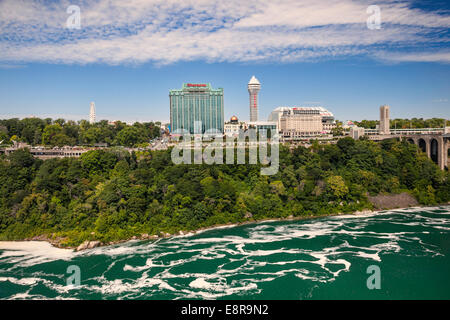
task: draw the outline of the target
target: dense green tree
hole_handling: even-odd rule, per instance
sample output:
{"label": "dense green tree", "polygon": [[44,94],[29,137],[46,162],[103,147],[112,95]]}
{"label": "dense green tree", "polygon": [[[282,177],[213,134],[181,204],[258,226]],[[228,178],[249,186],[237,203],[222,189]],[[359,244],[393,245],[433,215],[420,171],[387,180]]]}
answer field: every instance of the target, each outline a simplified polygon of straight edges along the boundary
{"label": "dense green tree", "polygon": [[80,158],[82,167],[89,172],[90,175],[94,175],[101,174],[105,173],[114,168],[118,158],[116,154],[102,150],[94,150],[82,154]]}
{"label": "dense green tree", "polygon": [[38,145],[43,144],[50,147],[56,146],[75,145],[93,145],[97,143],[106,143],[110,145],[134,146],[138,144],[147,142],[152,139],[161,135],[160,128],[161,127],[152,122],[140,123],[136,123],[131,126],[119,121],[111,124],[106,120],[102,120],[96,123],[92,124],[85,120],[81,120],[77,122],[71,120],[59,119],[53,120],[49,118],[45,119],[33,118],[25,118],[21,120],[14,118],[0,121],[0,140],[3,144],[12,143],[12,141],[18,141],[25,142],[31,145]]}
{"label": "dense green tree", "polygon": [[329,187],[330,191],[335,197],[339,199],[343,199],[348,193],[349,192],[348,188],[345,183],[344,179],[340,176],[331,176],[326,179],[328,189]]}
{"label": "dense green tree", "polygon": [[28,149],[18,149],[10,154],[8,158],[12,167],[22,168],[26,168],[30,167],[35,163],[35,159],[34,158],[31,154]]}
{"label": "dense green tree", "polygon": [[[413,128],[411,129],[430,128],[441,128],[445,125],[450,127],[450,121],[442,118],[433,118],[429,119],[417,118],[410,119],[390,119],[390,129],[408,129]],[[378,120],[363,120],[361,121],[353,121],[357,126],[369,129],[375,129],[379,122]]]}
{"label": "dense green tree", "polygon": [[[299,147],[292,149],[280,144],[280,171],[271,177],[260,175],[261,165],[174,165],[170,158],[171,150],[131,153],[120,147],[90,151],[77,158],[50,159],[44,161],[33,158],[27,149],[21,149],[0,158],[0,239],[21,239],[41,234],[54,235],[64,238],[63,245],[76,245],[87,239],[97,239],[104,242],[114,241],[145,233],[173,232],[253,219],[322,215],[371,208],[367,194],[410,192],[420,203],[429,205],[450,202],[450,173],[439,169],[417,146],[404,141],[388,140],[381,143],[343,138],[337,144],[317,145],[313,148]],[[106,122],[92,125],[83,121],[79,126],[80,137],[90,130],[103,126],[112,132],[128,129],[145,133],[150,127],[143,124],[128,126],[122,123],[111,125]],[[69,137],[69,131],[64,132],[64,126],[73,125],[68,122],[56,124],[49,120],[35,123],[44,129],[45,139],[51,142],[60,134]],[[11,127],[20,126],[21,121],[10,121]],[[27,126],[13,130],[23,130]]]}
{"label": "dense green tree", "polygon": [[123,129],[117,134],[116,139],[116,143],[119,145],[125,146],[132,147],[138,143],[146,141],[145,136],[143,132],[143,128],[138,128],[137,126],[133,126],[131,127],[127,127]]}
{"label": "dense green tree", "polygon": [[48,125],[44,128],[42,136],[42,141],[44,145],[55,146],[61,146],[73,144],[74,141],[67,136],[63,133],[63,129],[60,124],[56,123],[57,124]]}

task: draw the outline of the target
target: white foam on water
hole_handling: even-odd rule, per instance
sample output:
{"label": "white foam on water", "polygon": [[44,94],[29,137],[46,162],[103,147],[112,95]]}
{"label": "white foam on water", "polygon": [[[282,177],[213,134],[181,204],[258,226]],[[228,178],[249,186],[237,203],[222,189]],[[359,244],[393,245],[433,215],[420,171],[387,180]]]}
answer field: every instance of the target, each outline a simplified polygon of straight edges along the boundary
{"label": "white foam on water", "polygon": [[0,282],[4,282],[8,281],[15,284],[21,285],[25,285],[30,286],[38,283],[41,282],[41,279],[37,278],[23,278],[5,277],[0,277]]}
{"label": "white foam on water", "polygon": [[[398,210],[329,217],[325,219],[290,221],[280,225],[265,221],[259,223],[242,226],[242,236],[233,235],[225,230],[222,237],[215,233],[208,235],[204,229],[200,238],[193,235],[186,235],[153,241],[134,241],[108,247],[102,247],[76,253],[71,251],[49,247],[58,250],[50,254],[45,250],[36,250],[10,247],[4,250],[0,256],[0,262],[11,262],[15,259],[29,265],[33,258],[45,256],[48,261],[59,259],[70,259],[75,256],[85,258],[91,255],[106,255],[109,262],[105,272],[88,280],[95,285],[81,286],[83,290],[113,297],[124,298],[148,297],[167,294],[172,297],[185,299],[194,298],[215,299],[236,294],[248,296],[260,293],[259,283],[268,282],[290,275],[306,281],[324,283],[335,281],[341,273],[349,271],[355,258],[380,262],[385,254],[408,254],[402,250],[404,243],[414,244],[415,250],[412,254],[419,256],[439,255],[439,249],[421,239],[419,235],[446,231],[450,226],[450,215],[444,216],[433,213],[433,217],[420,214],[425,208],[416,208],[411,210]],[[57,285],[49,280],[44,280],[44,275],[33,274],[22,278],[6,275],[0,281],[10,281],[31,288],[41,283],[60,294],[72,292],[67,286]],[[368,231],[370,227],[381,222],[398,226],[402,225],[420,227],[417,232],[386,232]],[[128,279],[126,273],[118,279],[110,279],[109,271],[114,266],[123,265],[123,271],[136,273],[140,277],[136,279]],[[208,260],[208,272],[186,272],[182,270],[195,270],[204,260]],[[310,241],[319,237],[324,237],[312,242],[320,245],[308,250]],[[24,298],[41,298],[28,293],[21,293]],[[357,245],[362,239],[368,244],[363,247]],[[223,226],[215,229],[226,229],[233,226]],[[296,241],[294,246],[289,241]]]}
{"label": "white foam on water", "polygon": [[[26,286],[28,290],[24,293],[23,299],[27,299],[31,298],[35,299],[39,299],[39,296],[28,296],[29,291],[36,286],[40,284],[50,289],[59,293],[67,293],[73,290],[77,290],[81,287],[76,287],[57,284],[51,280],[46,279],[42,277],[16,277],[11,276],[7,277],[0,277],[0,282],[10,282],[17,285]],[[16,295],[9,298],[10,299],[20,299],[20,295]],[[45,299],[45,297],[41,297]]]}
{"label": "white foam on water", "polygon": [[219,287],[216,285],[212,284],[208,282],[203,278],[197,278],[189,284],[190,287],[200,289],[206,289],[210,290],[212,289],[216,289]]}
{"label": "white foam on water", "polygon": [[[253,282],[245,284],[242,281],[238,283],[233,283],[229,285],[221,283],[222,284],[213,284],[208,282],[202,278],[198,278],[191,282],[189,286],[195,289],[201,289],[198,291],[187,290],[185,289],[181,291],[186,294],[183,299],[201,298],[206,299],[215,299],[234,294],[237,294],[250,291],[251,290],[258,290],[257,284]],[[242,284],[239,287],[238,284]],[[254,293],[257,294],[257,292]]]}
{"label": "white foam on water", "polygon": [[197,235],[201,234],[205,232],[216,230],[227,229],[235,227],[239,225],[240,224],[228,224],[230,225],[225,225],[213,227],[211,227],[195,231],[196,232],[189,232],[188,234],[182,235],[177,235],[173,237],[175,238],[179,238],[188,237],[192,235]]}
{"label": "white foam on water", "polygon": [[[105,255],[110,256],[127,255],[131,255],[136,253],[136,249],[142,247],[142,245],[135,245],[141,240],[134,240],[108,246],[103,246],[87,250],[80,251],[79,255]],[[149,242],[145,244],[151,249],[153,243]]]}
{"label": "white foam on water", "polygon": [[171,286],[165,281],[161,279],[149,278],[144,274],[141,278],[134,280],[126,282],[122,279],[107,280],[103,276],[96,279],[100,284],[98,285],[92,285],[87,288],[91,291],[98,292],[105,296],[112,295],[118,295],[126,293],[140,293],[144,289],[149,289],[156,286],[160,290],[165,290],[176,291],[176,289]]}
{"label": "white foam on water", "polygon": [[46,297],[41,295],[32,295],[27,292],[23,293],[20,293],[16,294],[9,298],[9,300],[47,300],[50,299]]}
{"label": "white foam on water", "polygon": [[63,249],[54,247],[50,243],[42,241],[0,241],[0,250],[4,250],[0,255],[0,260],[4,262],[15,264],[15,267],[24,267],[48,262],[58,260],[71,260],[76,254],[72,249]]}
{"label": "white foam on water", "polygon": [[[324,282],[334,281],[341,272],[346,272],[350,270],[351,264],[347,259],[341,258],[345,255],[381,262],[380,253],[398,252],[402,249],[398,241],[420,241],[418,237],[413,237],[414,232],[383,233],[371,231],[341,229],[349,220],[341,216],[331,221],[315,221],[289,224],[281,226],[273,226],[269,224],[263,224],[247,226],[248,237],[226,236],[220,238],[212,237],[206,237],[199,239],[183,239],[179,238],[171,241],[179,244],[180,252],[189,252],[194,254],[191,258],[180,261],[182,265],[212,256],[221,258],[225,256],[219,252],[227,253],[225,257],[236,256],[232,261],[246,261],[241,265],[231,269],[223,269],[224,264],[218,266],[216,272],[209,274],[198,274],[194,273],[176,274],[170,273],[170,268],[158,274],[162,279],[195,278],[190,284],[191,288],[198,289],[203,292],[186,291],[187,297],[217,298],[224,295],[217,292],[226,291],[223,282],[217,282],[218,278],[233,279],[234,275],[250,275],[262,277],[258,279],[250,279],[255,282],[272,281],[289,273],[293,273],[298,277],[305,280]],[[361,237],[367,237],[385,241],[368,247],[351,246],[346,239],[340,245],[333,247],[325,247],[321,250],[311,252],[303,249],[286,249],[282,247],[270,250],[263,250],[247,246],[253,244],[275,243],[279,241],[290,240],[295,238],[310,239],[326,235],[331,236],[336,242],[343,236],[348,236],[354,239]],[[297,263],[315,265],[320,268],[312,272],[305,272],[306,268],[297,268],[279,271],[263,272],[265,265],[288,265]],[[269,262],[251,260],[255,257],[261,257],[272,256],[281,253],[285,255],[282,261]],[[142,271],[152,266],[154,263],[134,268],[127,265],[126,270]],[[376,221],[367,221],[356,226],[361,229]],[[314,259],[295,259],[300,254],[308,255]],[[187,249],[191,246],[208,245],[210,248]],[[387,216],[390,212],[370,213],[369,216],[378,215]],[[242,285],[242,280],[234,282],[237,285]],[[383,218],[383,222],[389,221],[392,217],[388,219]],[[330,265],[334,266],[332,271]],[[170,263],[169,267],[175,264]],[[236,251],[229,247],[234,247]]]}
{"label": "white foam on water", "polygon": [[376,261],[381,262],[381,259],[378,253],[379,252],[373,253],[369,253],[361,251],[356,252],[356,254],[357,256],[365,259],[370,259]]}
{"label": "white foam on water", "polygon": [[433,227],[437,229],[449,231],[450,229],[450,227],[440,226],[435,226]]}

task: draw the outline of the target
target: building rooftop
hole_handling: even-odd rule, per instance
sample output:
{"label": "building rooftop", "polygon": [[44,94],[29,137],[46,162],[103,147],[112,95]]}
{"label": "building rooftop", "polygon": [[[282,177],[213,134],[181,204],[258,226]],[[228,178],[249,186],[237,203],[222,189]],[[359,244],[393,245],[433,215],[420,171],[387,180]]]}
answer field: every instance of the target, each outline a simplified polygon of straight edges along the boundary
{"label": "building rooftop", "polygon": [[192,93],[201,92],[206,93],[208,92],[214,94],[223,94],[223,88],[219,88],[215,89],[212,87],[210,83],[183,83],[182,88],[180,89],[173,89],[169,90],[169,95],[182,95],[186,93]]}
{"label": "building rooftop", "polygon": [[260,85],[260,83],[257,78],[253,75],[248,84],[251,85]]}
{"label": "building rooftop", "polygon": [[319,111],[319,114],[322,116],[334,117],[333,113],[326,109],[322,107],[318,106],[312,106],[310,107],[278,107],[272,111],[275,112],[281,112],[291,110],[302,110],[306,111],[308,110],[315,111]]}

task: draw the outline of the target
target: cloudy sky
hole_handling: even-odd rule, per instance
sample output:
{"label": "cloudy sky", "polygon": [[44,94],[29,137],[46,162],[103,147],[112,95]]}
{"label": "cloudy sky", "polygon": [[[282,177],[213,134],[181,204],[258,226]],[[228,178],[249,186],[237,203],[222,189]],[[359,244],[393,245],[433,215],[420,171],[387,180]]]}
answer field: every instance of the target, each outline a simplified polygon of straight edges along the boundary
{"label": "cloudy sky", "polygon": [[[445,1],[261,0],[193,1],[189,0],[177,1],[130,0],[64,1],[0,0],[0,117],[35,115],[72,118],[86,118],[90,101],[95,101],[99,118],[134,120],[169,120],[168,90],[180,87],[183,82],[211,83],[213,87],[223,87],[225,91],[225,115],[248,119],[248,95],[245,85],[253,74],[262,82],[260,115],[264,120],[272,109],[281,105],[295,106],[320,104],[329,109],[341,120],[350,119],[377,118],[379,104],[391,104],[393,117],[450,117],[450,47],[449,43],[450,5]],[[77,28],[77,11],[72,10],[73,6],[80,8],[79,23]]]}

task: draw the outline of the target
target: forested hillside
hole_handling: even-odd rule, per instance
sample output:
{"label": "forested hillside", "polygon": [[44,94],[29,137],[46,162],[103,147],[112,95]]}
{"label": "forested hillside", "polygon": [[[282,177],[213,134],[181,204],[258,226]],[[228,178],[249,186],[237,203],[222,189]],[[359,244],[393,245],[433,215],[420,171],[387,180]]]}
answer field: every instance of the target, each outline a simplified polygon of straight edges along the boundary
{"label": "forested hillside", "polygon": [[19,150],[0,159],[0,239],[20,239],[45,234],[63,238],[61,245],[74,246],[86,240],[98,240],[106,243],[142,234],[158,234],[162,231],[172,233],[181,230],[185,231],[213,225],[257,219],[324,215],[371,208],[366,195],[407,191],[414,195],[421,204],[436,204],[450,201],[449,172],[441,170],[411,143],[389,140],[380,143],[364,140],[355,141],[350,138],[343,138],[338,143],[320,146],[316,144],[311,148],[298,147],[291,151],[285,146],[280,147],[280,171],[274,176],[261,176],[259,165],[174,165],[171,160],[170,150],[131,154],[121,149],[99,150],[87,152],[78,159],[73,158],[53,159],[44,161],[33,158],[27,150]]}

